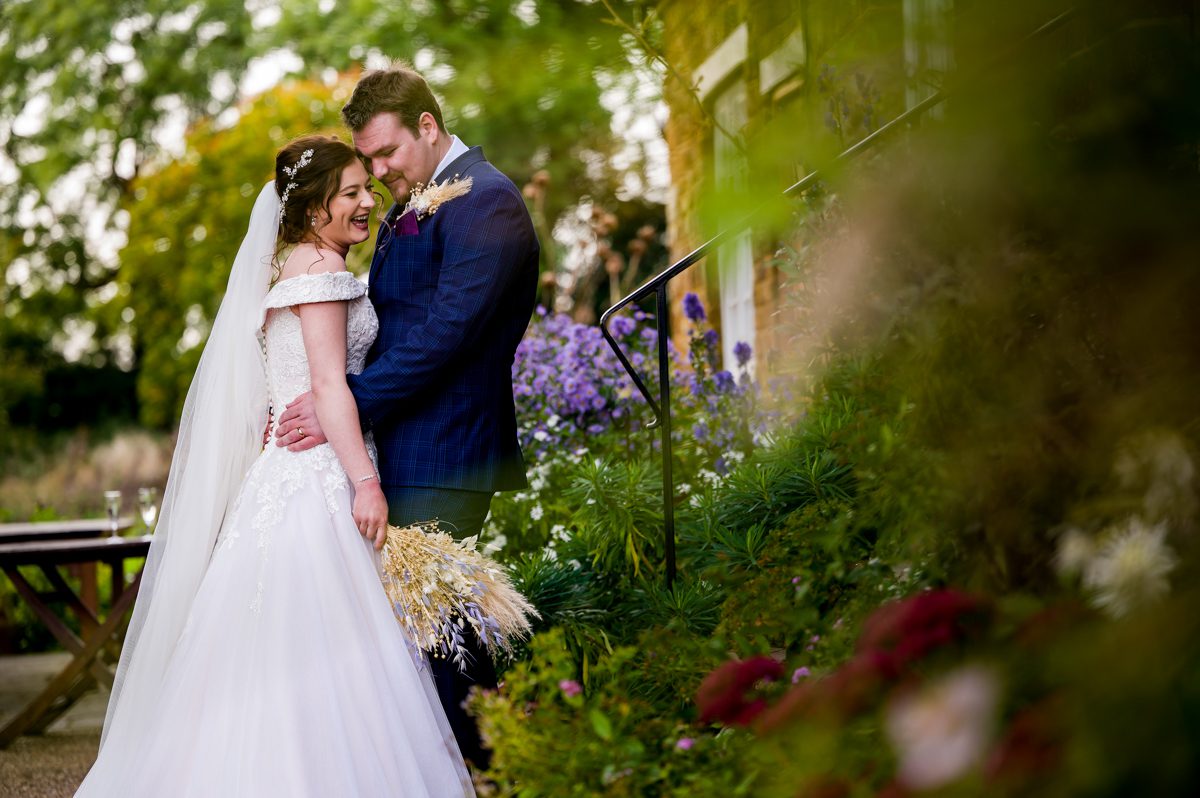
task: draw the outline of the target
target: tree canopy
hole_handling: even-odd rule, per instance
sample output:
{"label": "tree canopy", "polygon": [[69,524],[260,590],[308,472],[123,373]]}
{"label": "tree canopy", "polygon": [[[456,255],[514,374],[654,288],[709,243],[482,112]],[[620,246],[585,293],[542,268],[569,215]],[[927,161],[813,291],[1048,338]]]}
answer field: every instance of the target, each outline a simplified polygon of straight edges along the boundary
{"label": "tree canopy", "polygon": [[[8,425],[8,410],[44,394],[46,369],[73,362],[86,369],[136,372],[138,416],[145,424],[172,425],[211,316],[217,306],[255,191],[269,175],[274,149],[297,134],[339,128],[338,110],[358,70],[404,58],[425,74],[441,99],[449,128],[470,144],[483,144],[490,160],[521,185],[538,175],[547,227],[584,196],[611,203],[630,174],[640,172],[643,154],[613,133],[612,110],[627,101],[653,102],[655,74],[637,66],[606,5],[577,0],[454,0],[442,3],[409,0],[383,5],[367,0],[195,0],[119,0],[102,4],[46,0],[11,0],[0,6],[0,148],[0,259],[6,278],[0,293],[0,347],[5,353],[0,394],[0,430]],[[253,98],[244,94],[284,73],[293,76]]]}

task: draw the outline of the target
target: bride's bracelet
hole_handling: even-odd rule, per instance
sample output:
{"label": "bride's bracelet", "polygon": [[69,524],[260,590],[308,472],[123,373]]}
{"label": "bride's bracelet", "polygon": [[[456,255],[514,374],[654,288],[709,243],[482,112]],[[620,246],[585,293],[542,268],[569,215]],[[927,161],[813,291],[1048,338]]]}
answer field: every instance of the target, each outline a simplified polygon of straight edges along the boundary
{"label": "bride's bracelet", "polygon": [[373,479],[377,480],[381,479],[377,473],[373,473],[362,477],[356,480],[357,483],[362,483]]}

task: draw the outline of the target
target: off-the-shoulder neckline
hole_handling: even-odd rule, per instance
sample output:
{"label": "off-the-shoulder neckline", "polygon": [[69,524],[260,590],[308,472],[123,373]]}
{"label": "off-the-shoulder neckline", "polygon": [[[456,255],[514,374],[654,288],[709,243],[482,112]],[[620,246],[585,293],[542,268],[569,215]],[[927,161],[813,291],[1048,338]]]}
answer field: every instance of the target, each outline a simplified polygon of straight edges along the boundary
{"label": "off-the-shoulder neckline", "polygon": [[333,272],[306,273],[283,279],[280,280],[270,287],[268,293],[273,292],[281,286],[294,281],[305,279],[336,278],[341,275],[347,275],[356,282],[360,282],[357,276],[348,270],[341,270]]}

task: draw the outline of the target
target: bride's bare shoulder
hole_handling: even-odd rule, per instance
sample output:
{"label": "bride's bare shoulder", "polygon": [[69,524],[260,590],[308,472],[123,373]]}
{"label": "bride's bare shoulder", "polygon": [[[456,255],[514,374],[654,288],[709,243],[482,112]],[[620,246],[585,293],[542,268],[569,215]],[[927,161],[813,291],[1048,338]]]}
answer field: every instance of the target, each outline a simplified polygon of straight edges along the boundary
{"label": "bride's bare shoulder", "polygon": [[297,245],[287,257],[281,269],[280,280],[307,274],[332,273],[346,270],[346,261],[340,253],[320,247],[314,243],[304,242]]}

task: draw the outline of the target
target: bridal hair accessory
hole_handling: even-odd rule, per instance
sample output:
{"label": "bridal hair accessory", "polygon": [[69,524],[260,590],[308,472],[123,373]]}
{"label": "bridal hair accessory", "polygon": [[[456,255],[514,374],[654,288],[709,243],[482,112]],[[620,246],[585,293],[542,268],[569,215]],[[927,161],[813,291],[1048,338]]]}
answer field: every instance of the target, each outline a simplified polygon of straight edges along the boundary
{"label": "bridal hair accessory", "polygon": [[434,522],[425,522],[402,527],[388,525],[386,540],[381,553],[382,581],[398,621],[412,642],[439,658],[449,658],[463,670],[469,658],[464,639],[465,624],[469,624],[491,654],[511,653],[514,641],[526,640],[531,632],[530,618],[541,617],[533,605],[515,588],[503,567],[476,549],[476,536],[457,542]]}
{"label": "bridal hair accessory", "polygon": [[293,180],[300,169],[309,164],[313,156],[314,150],[310,148],[303,151],[300,158],[296,163],[289,167],[283,167],[283,171],[289,177],[289,182],[287,183],[280,199],[279,219],[281,224],[285,213],[287,200],[291,189],[298,187],[298,184]]}

